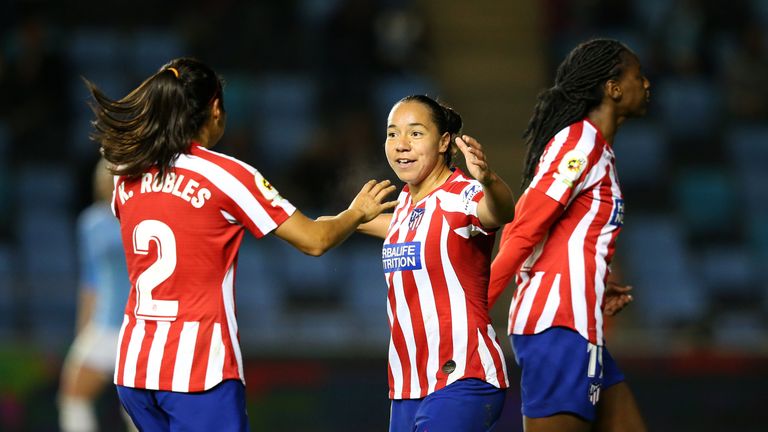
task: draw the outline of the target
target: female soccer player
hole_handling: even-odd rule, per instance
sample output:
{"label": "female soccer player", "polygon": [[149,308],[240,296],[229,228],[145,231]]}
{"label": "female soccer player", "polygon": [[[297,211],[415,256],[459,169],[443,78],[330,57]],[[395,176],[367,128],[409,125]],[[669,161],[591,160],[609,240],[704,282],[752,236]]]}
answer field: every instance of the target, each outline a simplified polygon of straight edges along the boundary
{"label": "female soccer player", "polygon": [[243,365],[238,340],[233,287],[238,249],[246,229],[258,238],[272,232],[305,253],[317,256],[341,242],[360,225],[397,204],[381,200],[395,189],[386,182],[369,181],[344,212],[321,221],[313,221],[294,208],[256,169],[238,160],[210,150],[224,133],[225,119],[221,80],[208,66],[189,58],[174,59],[121,100],[110,100],[92,84],[87,82],[95,102],[94,138],[100,142],[103,156],[115,166],[115,189],[112,207],[120,222],[131,287],[118,344],[115,378],[120,400],[140,430],[240,431],[248,429],[244,397]]}
{"label": "female soccer player", "polygon": [[[360,226],[360,231],[384,239],[382,258],[388,290],[388,311],[391,333],[389,353],[389,376],[391,407],[390,432],[429,431],[456,431],[469,432],[490,430],[500,415],[508,382],[504,358],[488,316],[487,291],[495,229],[513,218],[514,203],[510,189],[489,167],[480,144],[474,139],[460,133],[462,122],[458,113],[426,96],[407,96],[393,106],[389,115],[385,148],[387,160],[399,179],[406,183],[398,199],[399,203],[393,214],[382,214],[371,222]],[[472,179],[451,164],[455,153],[453,142],[462,150]]]}
{"label": "female soccer player", "polygon": [[[62,432],[92,432],[99,430],[96,410],[96,399],[106,386],[114,373],[115,363],[115,349],[121,324],[129,283],[119,225],[110,208],[113,186],[113,177],[108,170],[106,160],[100,159],[93,172],[94,202],[79,215],[77,226],[81,289],[77,314],[77,329],[76,336],[63,365],[59,398],[59,424]],[[129,431],[136,431],[129,419],[125,416]]]}
{"label": "female soccer player", "polygon": [[488,305],[493,304],[516,272],[518,286],[510,308],[509,332],[517,363],[522,367],[522,394],[524,427],[527,432],[562,431],[643,431],[645,427],[635,401],[620,371],[603,343],[603,314],[619,311],[631,298],[625,288],[606,284],[615,241],[624,219],[624,203],[615,168],[612,144],[618,128],[627,118],[645,115],[651,85],[642,72],[638,57],[628,48],[616,40],[596,39],[578,45],[558,67],[554,86],[541,93],[524,135],[528,145],[524,181],[528,186],[517,205],[515,221],[504,228],[499,253],[493,261]]}

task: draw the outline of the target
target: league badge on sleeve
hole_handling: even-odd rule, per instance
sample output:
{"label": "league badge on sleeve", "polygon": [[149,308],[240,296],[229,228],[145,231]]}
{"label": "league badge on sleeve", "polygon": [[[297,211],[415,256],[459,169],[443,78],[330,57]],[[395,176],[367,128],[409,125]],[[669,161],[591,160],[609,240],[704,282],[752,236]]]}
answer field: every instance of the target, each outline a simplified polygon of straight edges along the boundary
{"label": "league badge on sleeve", "polygon": [[255,183],[258,189],[266,200],[273,202],[273,205],[281,200],[279,193],[269,182],[266,178],[265,178],[257,171],[255,174]]}
{"label": "league badge on sleeve", "polygon": [[574,184],[579,178],[587,166],[587,156],[580,150],[574,149],[567,152],[563,157],[558,167],[558,172],[553,176],[557,179],[563,182],[569,187],[573,187]]}

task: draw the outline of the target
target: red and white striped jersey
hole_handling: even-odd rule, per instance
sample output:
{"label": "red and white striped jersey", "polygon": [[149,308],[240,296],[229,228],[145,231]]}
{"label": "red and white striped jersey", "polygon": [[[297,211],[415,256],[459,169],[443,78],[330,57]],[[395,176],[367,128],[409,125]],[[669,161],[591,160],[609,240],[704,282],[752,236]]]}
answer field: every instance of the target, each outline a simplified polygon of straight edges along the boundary
{"label": "red and white striped jersey", "polygon": [[399,204],[394,211],[382,250],[383,265],[388,289],[388,312],[391,334],[389,353],[389,398],[394,399],[419,399],[461,378],[475,378],[483,380],[499,388],[505,388],[509,386],[504,358],[490,322],[487,307],[487,290],[490,271],[490,257],[496,231],[484,228],[477,216],[477,204],[484,194],[481,185],[456,169],[446,183],[415,204],[406,185],[398,198]]}
{"label": "red and white striped jersey", "polygon": [[193,145],[188,153],[180,155],[170,173],[159,181],[155,168],[135,179],[117,177],[112,210],[120,220],[122,237],[132,289],[125,310],[124,320],[120,331],[114,382],[121,386],[179,392],[196,392],[206,390],[227,379],[244,379],[236,316],[234,281],[239,247],[246,229],[257,237],[262,237],[284,222],[295,210],[254,168],[233,158]]}
{"label": "red and white striped jersey", "polygon": [[[617,236],[623,223],[624,204],[616,173],[614,152],[593,124],[585,119],[567,127],[555,135],[542,154],[533,180],[518,204],[515,215],[528,214],[540,221],[551,220],[551,214],[537,214],[537,209],[524,209],[520,207],[536,202],[529,197],[533,189],[558,202],[562,213],[549,228],[522,265],[517,277],[517,288],[510,307],[509,334],[534,334],[556,326],[572,328],[595,345],[604,344],[603,331],[602,306],[606,282]],[[505,238],[515,230],[514,221],[509,234],[505,228],[498,257],[506,253],[505,248],[519,248],[513,244],[505,244]],[[526,233],[518,233],[517,238],[525,238]],[[553,206],[536,206],[541,209]]]}

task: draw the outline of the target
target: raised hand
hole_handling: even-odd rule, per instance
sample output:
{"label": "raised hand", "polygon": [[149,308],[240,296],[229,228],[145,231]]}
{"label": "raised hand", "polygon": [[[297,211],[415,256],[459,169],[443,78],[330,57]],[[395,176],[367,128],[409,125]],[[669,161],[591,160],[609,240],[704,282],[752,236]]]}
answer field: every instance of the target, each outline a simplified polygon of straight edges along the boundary
{"label": "raised hand", "polygon": [[384,198],[393,192],[396,188],[388,179],[380,182],[376,180],[370,180],[365,184],[349,206],[350,209],[362,211],[363,217],[362,223],[370,221],[383,212],[389,210],[394,209],[398,203],[396,200],[392,201],[383,202]]}
{"label": "raised hand", "polygon": [[480,143],[473,137],[467,135],[463,135],[459,137],[456,137],[455,141],[458,147],[463,153],[469,173],[483,185],[491,181],[494,175],[487,162],[485,154]]}

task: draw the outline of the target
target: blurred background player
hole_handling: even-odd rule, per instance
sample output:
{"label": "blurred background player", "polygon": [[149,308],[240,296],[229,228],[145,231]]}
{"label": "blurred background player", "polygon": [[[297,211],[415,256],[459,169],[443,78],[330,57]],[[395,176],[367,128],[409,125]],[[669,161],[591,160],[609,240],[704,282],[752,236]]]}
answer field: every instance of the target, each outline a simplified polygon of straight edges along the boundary
{"label": "blurred background player", "polygon": [[[389,396],[392,401],[389,431],[396,432],[451,430],[469,432],[491,430],[501,413],[508,381],[504,357],[488,316],[487,295],[491,253],[497,228],[513,218],[514,202],[510,188],[490,168],[480,145],[474,138],[461,134],[462,120],[458,113],[425,95],[404,97],[392,107],[387,122],[386,157],[395,174],[406,184],[398,197],[399,203],[393,214],[383,214],[359,228],[362,232],[384,239],[382,256],[388,291],[387,304],[391,334],[389,353]],[[455,142],[462,152],[471,178],[454,165]]]}
{"label": "blurred background player", "polygon": [[[99,430],[95,405],[97,398],[111,380],[115,367],[115,349],[122,320],[125,301],[130,288],[120,230],[119,222],[112,213],[110,203],[114,186],[113,177],[109,171],[105,160],[101,159],[93,171],[93,184],[94,202],[80,214],[77,225],[81,271],[81,284],[77,320],[76,336],[62,369],[59,403],[59,422],[62,432],[89,432]],[[135,429],[126,415],[127,430]]]}
{"label": "blurred background player", "polygon": [[259,239],[274,230],[274,234],[308,255],[319,255],[346,239],[360,224],[395,206],[396,202],[381,203],[384,197],[395,189],[387,182],[368,181],[346,211],[320,221],[310,220],[285,199],[256,169],[234,158],[210,150],[222,137],[226,123],[221,80],[209,66],[190,58],[173,59],[121,100],[111,100],[88,81],[93,100],[95,139],[100,142],[103,155],[113,166],[117,178],[112,208],[120,222],[132,290],[128,298],[118,344],[118,358],[115,379],[120,400],[135,423],[141,430],[238,431],[249,430],[245,401],[244,374],[237,327],[234,283],[239,248],[246,229]]}
{"label": "blurred background player", "polygon": [[612,144],[618,128],[629,118],[644,115],[650,96],[650,83],[643,74],[637,55],[619,41],[607,39],[594,39],[578,45],[558,67],[554,85],[540,94],[524,136],[528,144],[523,181],[527,188],[516,206],[516,219],[504,228],[498,254],[493,261],[488,306],[493,304],[516,273],[518,287],[513,298],[509,316],[509,333],[516,360],[522,369],[521,386],[524,427],[527,432],[564,431],[644,431],[645,427],[635,400],[620,371],[605,346],[603,331],[604,306],[607,313],[615,313],[631,300],[627,287],[606,284],[616,239],[624,221],[624,202],[616,171]]}

